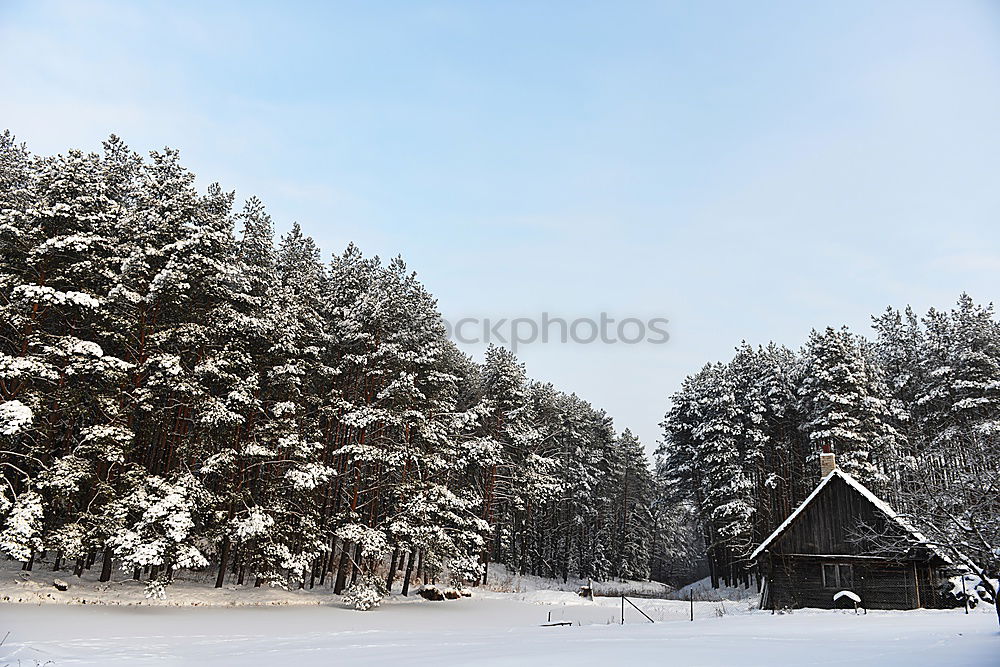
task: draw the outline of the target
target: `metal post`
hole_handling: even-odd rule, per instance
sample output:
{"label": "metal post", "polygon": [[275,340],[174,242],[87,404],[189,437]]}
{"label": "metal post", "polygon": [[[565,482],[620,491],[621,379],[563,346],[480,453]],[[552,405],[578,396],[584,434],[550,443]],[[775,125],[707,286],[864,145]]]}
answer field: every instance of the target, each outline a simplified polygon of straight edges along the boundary
{"label": "metal post", "polygon": [[626,596],[622,596],[623,601],[627,601],[628,603],[648,620],[652,623],[656,622],[647,614],[643,610],[637,606],[630,600]]}
{"label": "metal post", "polygon": [[624,618],[625,602],[625,598],[626,597],[622,596],[621,601],[621,625],[624,625]]}
{"label": "metal post", "polygon": [[694,617],[693,594],[693,590],[689,590],[690,613],[690,622],[691,620],[693,623]]}
{"label": "metal post", "polygon": [[969,603],[968,596],[966,588],[965,576],[966,575],[962,574],[962,582],[963,594],[965,610],[965,614],[969,614]]}

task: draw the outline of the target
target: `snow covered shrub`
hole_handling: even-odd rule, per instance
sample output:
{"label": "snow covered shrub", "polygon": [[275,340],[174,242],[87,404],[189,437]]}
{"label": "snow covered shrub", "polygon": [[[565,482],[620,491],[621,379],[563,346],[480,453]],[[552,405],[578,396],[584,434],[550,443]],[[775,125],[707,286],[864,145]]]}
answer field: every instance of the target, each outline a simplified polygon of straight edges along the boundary
{"label": "snow covered shrub", "polygon": [[411,497],[404,502],[387,528],[397,544],[417,545],[423,552],[423,570],[426,579],[439,576],[447,569],[450,576],[449,582],[456,586],[479,578],[481,571],[478,559],[484,548],[484,536],[490,532],[490,526],[476,515],[477,507],[475,501],[459,496],[444,486],[432,484],[422,488],[413,488]]}
{"label": "snow covered shrub", "polygon": [[344,602],[362,612],[378,606],[387,593],[382,578],[366,572],[361,575],[355,584],[350,587],[344,594]]}
{"label": "snow covered shrub", "polygon": [[42,547],[41,534],[43,514],[42,497],[34,491],[28,491],[20,495],[15,502],[8,516],[3,530],[0,534],[0,550],[7,554],[13,559],[21,561],[28,561],[33,551],[39,551]]}
{"label": "snow covered shrub", "polygon": [[122,568],[126,571],[147,566],[170,566],[180,568],[197,568],[206,566],[208,561],[194,544],[196,538],[194,517],[204,499],[204,492],[197,481],[189,475],[180,478],[174,483],[157,476],[149,476],[139,482],[132,492],[118,503],[116,510],[120,522],[127,527],[116,534],[112,540],[117,556],[122,559]]}
{"label": "snow covered shrub", "polygon": [[169,582],[166,582],[160,579],[155,579],[148,582],[145,588],[145,598],[152,599],[162,600],[166,598],[166,587]]}
{"label": "snow covered shrub", "polygon": [[477,556],[473,554],[464,554],[452,559],[448,562],[449,582],[456,587],[460,587],[467,582],[474,581],[480,576],[482,569]]}
{"label": "snow covered shrub", "polygon": [[[981,577],[973,573],[966,573],[962,575],[956,575],[943,582],[941,588],[942,600],[947,606],[956,607],[964,607],[967,599],[970,608],[975,608],[980,601],[990,604],[994,604],[994,597],[986,583]],[[990,581],[995,588],[997,583]]]}
{"label": "snow covered shrub", "polygon": [[0,434],[8,436],[12,436],[17,434],[29,426],[34,418],[31,409],[18,400],[11,400],[0,404]]}

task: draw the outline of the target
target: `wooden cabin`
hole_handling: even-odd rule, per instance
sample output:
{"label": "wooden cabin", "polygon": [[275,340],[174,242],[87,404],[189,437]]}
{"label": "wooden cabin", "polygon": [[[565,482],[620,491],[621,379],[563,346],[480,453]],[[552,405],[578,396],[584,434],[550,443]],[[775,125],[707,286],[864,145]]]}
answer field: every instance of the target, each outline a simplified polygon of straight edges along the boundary
{"label": "wooden cabin", "polygon": [[827,449],[821,456],[822,479],[817,487],[801,504],[752,554],[762,579],[761,609],[775,609],[808,607],[833,608],[853,603],[843,595],[839,603],[833,599],[839,591],[850,591],[860,597],[862,607],[874,609],[897,609],[932,608],[942,606],[941,585],[956,569],[948,555],[932,545],[908,523],[861,483],[836,467],[834,454]]}

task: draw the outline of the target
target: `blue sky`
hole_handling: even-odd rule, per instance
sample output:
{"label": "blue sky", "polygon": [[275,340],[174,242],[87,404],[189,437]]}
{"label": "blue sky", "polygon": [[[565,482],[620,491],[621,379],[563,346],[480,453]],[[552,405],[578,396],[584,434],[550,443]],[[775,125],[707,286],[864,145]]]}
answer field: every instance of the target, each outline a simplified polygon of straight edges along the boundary
{"label": "blue sky", "polygon": [[846,324],[865,333],[869,316],[889,305],[948,306],[963,289],[982,301],[994,300],[1000,263],[1000,7],[988,2],[659,2],[55,3],[0,2],[0,122],[41,154],[76,147],[94,149],[113,131],[141,152],[167,145],[179,148],[203,187],[215,179],[244,198],[254,193],[264,199],[282,232],[295,220],[330,253],[352,241],[383,258],[401,253],[438,299],[445,316],[531,317],[545,311],[566,317],[668,317],[672,339],[667,345],[533,345],[518,350],[531,375],[591,399],[653,447],[670,392],[706,361],[728,358],[738,342],[801,344],[811,327]]}

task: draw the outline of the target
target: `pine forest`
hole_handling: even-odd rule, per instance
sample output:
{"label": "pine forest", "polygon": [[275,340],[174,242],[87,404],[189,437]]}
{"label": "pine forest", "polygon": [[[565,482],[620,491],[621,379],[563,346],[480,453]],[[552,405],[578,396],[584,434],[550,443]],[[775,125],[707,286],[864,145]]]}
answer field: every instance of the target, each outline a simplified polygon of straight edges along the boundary
{"label": "pine forest", "polygon": [[27,570],[44,565],[68,575],[97,570],[101,581],[124,576],[144,582],[148,596],[164,597],[179,570],[203,573],[206,586],[330,587],[364,610],[394,589],[407,593],[416,580],[482,584],[495,562],[509,571],[561,579],[654,579],[680,585],[707,573],[714,583],[750,585],[755,575],[747,556],[810,492],[818,480],[817,449],[832,445],[843,468],[898,507],[928,520],[927,535],[992,577],[1000,571],[1000,325],[992,308],[962,294],[953,307],[924,314],[891,308],[874,318],[869,338],[839,327],[813,330],[802,349],[741,344],[730,361],[705,365],[664,402],[663,436],[652,462],[629,429],[616,430],[610,416],[574,393],[531,379],[511,351],[491,346],[480,364],[449,341],[434,299],[402,260],[367,256],[354,244],[328,257],[297,224],[277,239],[263,203],[211,184],[202,192],[174,149],[139,156],[113,135],[99,152],[37,156],[7,132],[0,139],[0,549]]}

